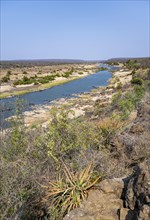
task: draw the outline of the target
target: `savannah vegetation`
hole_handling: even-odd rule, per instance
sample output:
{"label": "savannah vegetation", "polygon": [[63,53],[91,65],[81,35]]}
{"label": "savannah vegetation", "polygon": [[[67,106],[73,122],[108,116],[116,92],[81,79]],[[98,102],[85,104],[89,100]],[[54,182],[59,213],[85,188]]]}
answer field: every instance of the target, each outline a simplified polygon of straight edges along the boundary
{"label": "savannah vegetation", "polygon": [[[96,120],[92,120],[91,117],[82,117],[70,119],[69,115],[71,110],[67,110],[62,106],[61,110],[54,107],[50,112],[51,121],[46,128],[39,125],[26,127],[24,122],[24,118],[21,113],[23,106],[23,102],[19,99],[16,104],[16,117],[12,118],[10,128],[6,130],[2,130],[0,148],[0,218],[5,220],[9,219],[32,220],[30,219],[62,220],[66,213],[74,208],[79,206],[82,201],[87,198],[89,189],[95,186],[105,178],[120,177],[126,175],[129,171],[128,167],[129,165],[124,151],[117,148],[112,142],[122,132],[127,128],[130,122],[130,117],[132,112],[137,110],[141,102],[146,99],[148,93],[150,88],[148,71],[144,72],[135,70],[130,83],[128,86],[118,83],[115,94],[112,98],[111,102],[104,106],[99,103],[95,104],[92,116],[97,115]],[[148,148],[143,145],[142,152],[137,150],[137,156],[149,157]],[[28,77],[24,76],[24,80],[29,81]],[[68,72],[66,76],[72,73]]]}

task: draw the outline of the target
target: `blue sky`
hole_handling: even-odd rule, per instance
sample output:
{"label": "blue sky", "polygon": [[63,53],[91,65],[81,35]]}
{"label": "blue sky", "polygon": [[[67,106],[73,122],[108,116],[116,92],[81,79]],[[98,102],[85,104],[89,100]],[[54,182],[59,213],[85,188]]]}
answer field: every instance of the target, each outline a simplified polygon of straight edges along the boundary
{"label": "blue sky", "polygon": [[27,59],[85,59],[89,60],[100,59],[106,59],[114,57],[143,57],[150,56],[149,47],[149,40],[150,36],[149,27],[149,0],[124,0],[116,1],[110,0],[100,1],[68,1],[34,0],[1,0],[1,59],[4,60]]}

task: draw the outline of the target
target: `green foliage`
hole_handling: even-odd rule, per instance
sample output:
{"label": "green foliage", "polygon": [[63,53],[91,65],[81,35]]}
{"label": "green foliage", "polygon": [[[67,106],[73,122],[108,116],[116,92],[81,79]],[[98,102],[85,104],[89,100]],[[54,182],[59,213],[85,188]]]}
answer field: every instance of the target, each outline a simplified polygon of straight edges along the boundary
{"label": "green foliage", "polygon": [[17,99],[15,103],[15,110],[16,112],[15,117],[11,118],[11,120],[9,120],[11,124],[11,125],[8,142],[9,147],[7,150],[7,154],[5,154],[5,159],[10,160],[8,161],[13,161],[21,152],[22,154],[22,150],[26,144],[26,138],[24,130],[25,129],[24,124],[24,119],[22,115],[22,110],[24,109],[25,105],[24,100]]}
{"label": "green foliage", "polygon": [[40,83],[36,81],[35,83],[34,81],[34,85],[38,85]]}
{"label": "green foliage", "polygon": [[131,81],[132,84],[142,85],[143,84],[143,80],[139,78],[133,78]]}
{"label": "green foliage", "polygon": [[130,112],[134,109],[134,105],[132,100],[130,99],[121,99],[123,100],[119,100],[118,105],[119,109],[122,113],[122,119],[124,119],[129,116]]}
{"label": "green foliage", "polygon": [[38,80],[39,83],[44,84],[48,83],[49,81],[49,80],[45,78],[42,78]]}
{"label": "green foliage", "polygon": [[120,81],[117,85],[116,89],[120,90],[121,88],[122,90],[122,83]]}
{"label": "green foliage", "polygon": [[58,72],[57,74],[56,72],[55,77],[61,77],[61,76]]}
{"label": "green foliage", "polygon": [[48,155],[54,159],[56,161],[58,161],[60,157],[61,158],[65,157],[67,155],[71,156],[73,151],[77,151],[82,148],[83,149],[88,148],[92,146],[95,148],[99,147],[99,137],[97,132],[96,134],[95,127],[91,124],[90,124],[82,122],[82,123],[77,120],[70,120],[69,117],[70,111],[62,111],[58,113],[57,109],[53,108],[55,109],[52,109],[51,114],[52,121],[49,125],[49,129],[47,133],[45,142],[47,145],[48,151]]}
{"label": "green foliage", "polygon": [[83,72],[80,72],[77,74],[82,75],[83,75]]}
{"label": "green foliage", "polygon": [[144,95],[145,93],[145,88],[142,86],[137,85],[135,86],[134,87],[133,99],[136,106],[138,103],[139,101],[140,103],[140,101]]}
{"label": "green foliage", "polygon": [[120,90],[119,92],[118,92],[112,96],[112,105],[118,104],[117,103],[119,99],[120,99],[122,94]]}
{"label": "green foliage", "polygon": [[61,75],[66,78],[68,78],[71,74],[72,76],[73,70],[73,69],[71,70],[66,72]]}
{"label": "green foliage", "polygon": [[124,64],[127,68],[131,69],[135,68],[134,69],[138,67],[139,65],[137,61],[138,60],[129,60]]}
{"label": "green foliage", "polygon": [[36,79],[33,77],[29,78],[26,76],[24,76],[22,80],[18,80],[13,83],[13,85],[22,85],[31,84],[36,82]]}
{"label": "green foliage", "polygon": [[23,85],[35,83],[33,84],[36,85],[40,83],[42,84],[49,83],[49,81],[51,81],[55,80],[55,75],[49,75],[42,77],[38,78],[36,74],[34,77],[27,78],[29,77],[25,76],[24,76],[22,80],[18,80],[13,83],[15,85]]}
{"label": "green foliage", "polygon": [[145,90],[144,87],[137,85],[135,86],[134,87],[132,91],[125,92],[127,93],[122,94],[121,91],[120,91],[113,96],[112,99],[112,106],[113,106],[118,109],[121,113],[121,117],[122,119],[126,119],[130,114],[132,110],[134,110],[137,105],[140,101],[144,95]]}

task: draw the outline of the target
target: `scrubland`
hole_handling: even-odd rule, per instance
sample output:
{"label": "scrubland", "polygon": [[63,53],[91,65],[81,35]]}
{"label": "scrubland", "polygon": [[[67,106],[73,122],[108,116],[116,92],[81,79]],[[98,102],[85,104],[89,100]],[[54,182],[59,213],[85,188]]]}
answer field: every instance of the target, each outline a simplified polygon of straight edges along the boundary
{"label": "scrubland", "polygon": [[[48,114],[51,120],[47,122],[45,126],[34,124],[26,127],[25,116],[20,114],[22,106],[21,102],[16,103],[16,118],[11,120],[11,127],[6,130],[2,130],[1,136],[0,157],[0,215],[1,219],[19,219],[17,220],[38,219],[57,220],[61,219],[71,210],[79,206],[82,200],[88,198],[88,191],[105,178],[114,178],[126,176],[131,174],[133,170],[134,164],[140,164],[143,160],[150,166],[149,139],[149,115],[150,111],[149,107],[150,73],[147,65],[136,62],[128,61],[122,64],[122,69],[118,72],[114,72],[110,83],[107,87],[95,89],[90,93],[79,96],[76,100],[72,99],[63,105],[53,107]],[[72,117],[79,109],[85,110],[83,114]]]}

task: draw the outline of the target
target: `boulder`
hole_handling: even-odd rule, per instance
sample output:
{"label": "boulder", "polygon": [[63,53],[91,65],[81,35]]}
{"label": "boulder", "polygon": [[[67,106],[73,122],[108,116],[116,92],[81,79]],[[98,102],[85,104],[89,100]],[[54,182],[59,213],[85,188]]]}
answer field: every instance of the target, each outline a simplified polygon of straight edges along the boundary
{"label": "boulder", "polygon": [[106,179],[97,185],[95,191],[94,189],[89,192],[87,200],[83,201],[79,208],[73,210],[65,216],[64,220],[150,220],[150,178],[149,167],[147,167],[145,163],[140,164],[142,165],[136,167],[133,174],[125,178]]}
{"label": "boulder", "polygon": [[75,209],[69,213],[65,216],[64,220],[114,220],[118,219],[118,212],[121,208],[123,203],[120,197],[122,191],[124,186],[123,181],[119,180],[119,182],[116,178],[116,180],[105,180],[101,182],[98,186],[99,189],[95,190],[91,190],[89,193],[87,200],[83,201],[83,202],[80,207],[80,208]]}

